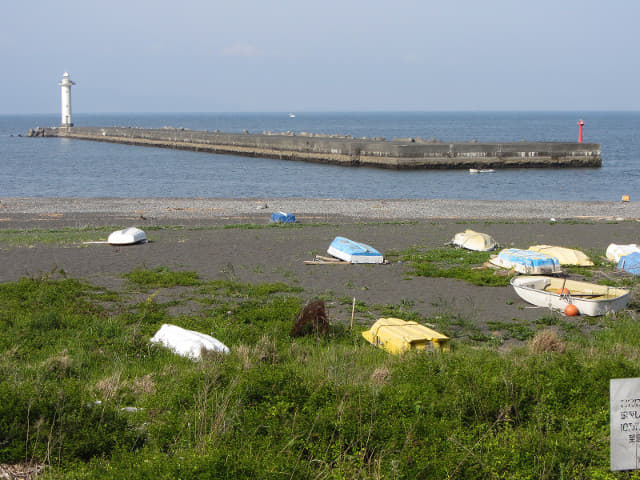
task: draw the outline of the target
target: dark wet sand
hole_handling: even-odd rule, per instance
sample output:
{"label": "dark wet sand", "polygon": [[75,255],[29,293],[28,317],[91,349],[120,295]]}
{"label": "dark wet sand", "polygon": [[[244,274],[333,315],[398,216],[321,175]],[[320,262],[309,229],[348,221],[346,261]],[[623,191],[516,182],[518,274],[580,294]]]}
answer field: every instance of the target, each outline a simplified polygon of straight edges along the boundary
{"label": "dark wet sand", "polygon": [[[431,216],[424,205],[430,201],[343,201],[299,200],[299,209],[290,208],[296,200],[65,199],[0,199],[0,229],[50,229],[108,225],[116,229],[132,226],[146,229],[150,243],[124,247],[97,244],[14,246],[0,245],[0,282],[12,281],[24,276],[39,276],[62,269],[69,276],[114,289],[123,288],[121,275],[138,267],[154,268],[161,265],[174,270],[194,270],[205,279],[230,279],[246,282],[265,282],[278,281],[303,286],[305,299],[320,295],[339,299],[355,297],[369,305],[408,302],[424,316],[451,315],[482,325],[489,321],[534,320],[548,314],[547,310],[533,308],[519,299],[511,287],[477,287],[462,281],[432,278],[408,277],[409,265],[394,262],[386,265],[305,265],[304,261],[324,253],[335,236],[339,235],[370,244],[384,253],[401,251],[413,246],[438,247],[449,241],[455,233],[470,228],[490,234],[504,247],[526,248],[533,244],[552,244],[604,252],[609,243],[639,243],[640,223],[635,220],[640,206],[634,203],[595,204],[550,202],[531,206],[529,216],[521,204],[510,205],[506,202],[486,202],[483,208],[512,213],[503,217],[472,215],[478,207],[471,202],[449,201],[442,217]],[[271,213],[281,208],[295,214],[300,226],[279,228],[221,228],[230,224],[267,224]],[[350,307],[329,304],[329,316],[336,320],[344,320],[350,316]],[[149,227],[178,225],[185,228],[156,230]],[[558,221],[551,223],[550,214]]]}

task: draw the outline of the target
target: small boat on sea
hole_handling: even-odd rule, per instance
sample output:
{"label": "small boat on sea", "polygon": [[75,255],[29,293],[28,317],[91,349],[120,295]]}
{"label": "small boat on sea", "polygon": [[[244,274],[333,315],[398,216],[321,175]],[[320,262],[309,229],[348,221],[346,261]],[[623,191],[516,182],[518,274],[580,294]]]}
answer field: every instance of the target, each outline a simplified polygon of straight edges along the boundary
{"label": "small boat on sea", "polygon": [[617,311],[624,308],[628,303],[630,291],[625,289],[600,285],[558,277],[538,276],[518,276],[511,279],[511,284],[518,295],[524,300],[534,305],[564,312],[567,305],[572,304],[578,309],[579,314],[591,316],[598,316]]}
{"label": "small boat on sea", "polygon": [[562,272],[558,259],[546,254],[529,250],[511,248],[504,249],[496,256],[494,256],[488,261],[492,264],[503,268],[510,269],[522,274],[535,275],[555,274]]}
{"label": "small boat on sea", "polygon": [[432,350],[449,351],[449,337],[444,335],[418,323],[413,321],[406,321],[396,318],[379,318],[369,330],[362,332],[363,337],[370,343],[383,349],[393,354],[400,354],[410,350]]}
{"label": "small boat on sea", "polygon": [[532,245],[528,250],[547,254],[558,259],[560,265],[594,266],[594,264],[587,255],[580,251],[579,250],[556,246],[546,245]]}
{"label": "small boat on sea", "polygon": [[113,232],[110,234],[106,242],[113,245],[130,245],[145,242],[146,240],[146,235],[144,231],[135,227],[131,227]]}
{"label": "small boat on sea", "polygon": [[468,229],[463,232],[457,233],[450,243],[465,249],[476,251],[489,251],[495,249],[497,246],[497,242],[489,235]]}
{"label": "small boat on sea", "polygon": [[495,173],[495,170],[493,169],[482,169],[470,168],[469,171],[469,173],[473,174],[482,173]]}
{"label": "small boat on sea", "polygon": [[371,246],[342,237],[338,236],[331,243],[327,251],[330,255],[350,263],[368,263],[379,264],[384,263],[384,258],[382,254]]}

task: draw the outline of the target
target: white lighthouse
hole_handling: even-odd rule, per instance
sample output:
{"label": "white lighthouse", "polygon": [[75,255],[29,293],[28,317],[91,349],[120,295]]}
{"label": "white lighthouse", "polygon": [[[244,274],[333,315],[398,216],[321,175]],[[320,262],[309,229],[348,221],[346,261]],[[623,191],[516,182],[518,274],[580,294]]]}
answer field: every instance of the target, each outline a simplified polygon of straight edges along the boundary
{"label": "white lighthouse", "polygon": [[61,86],[61,126],[65,127],[69,127],[73,126],[71,114],[71,86],[76,84],[70,78],[68,72],[64,72],[62,79],[58,85]]}

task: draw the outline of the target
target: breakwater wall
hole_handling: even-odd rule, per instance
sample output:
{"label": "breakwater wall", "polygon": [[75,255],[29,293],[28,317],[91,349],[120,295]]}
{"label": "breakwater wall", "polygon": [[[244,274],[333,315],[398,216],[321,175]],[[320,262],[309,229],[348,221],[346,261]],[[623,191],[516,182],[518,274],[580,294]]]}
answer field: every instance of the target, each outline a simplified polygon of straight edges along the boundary
{"label": "breakwater wall", "polygon": [[534,168],[581,167],[601,167],[601,149],[599,144],[568,142],[531,142],[483,143],[477,142],[451,143],[413,138],[387,140],[382,138],[358,138],[300,133],[233,133],[198,131],[180,128],[168,128],[152,129],[128,127],[37,127],[26,134],[31,137],[61,137],[144,146],[149,146],[214,153],[334,164],[346,166],[362,166],[401,169]]}

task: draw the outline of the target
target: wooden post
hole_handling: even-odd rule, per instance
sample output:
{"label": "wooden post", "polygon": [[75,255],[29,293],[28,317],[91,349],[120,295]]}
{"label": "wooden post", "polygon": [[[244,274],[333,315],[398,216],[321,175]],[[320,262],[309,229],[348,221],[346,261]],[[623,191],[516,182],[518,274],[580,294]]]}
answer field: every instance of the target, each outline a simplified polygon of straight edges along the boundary
{"label": "wooden post", "polygon": [[352,308],[352,312],[350,326],[350,330],[354,329],[353,328],[354,319],[355,311],[356,298],[354,297],[353,296]]}

